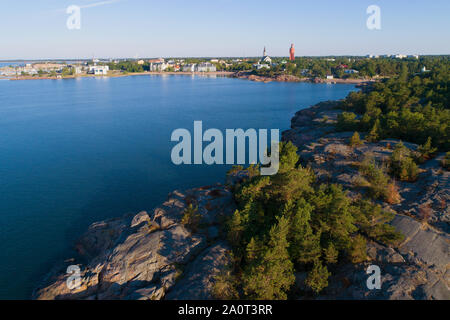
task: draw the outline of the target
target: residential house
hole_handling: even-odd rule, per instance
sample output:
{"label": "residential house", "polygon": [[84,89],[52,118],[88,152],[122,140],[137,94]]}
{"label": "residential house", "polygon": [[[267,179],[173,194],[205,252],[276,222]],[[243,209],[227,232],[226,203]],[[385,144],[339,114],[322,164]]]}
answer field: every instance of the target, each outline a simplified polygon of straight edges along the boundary
{"label": "residential house", "polygon": [[109,66],[105,65],[99,66],[95,65],[93,66],[89,66],[88,74],[101,75],[107,75],[107,74],[109,70]]}
{"label": "residential house", "polygon": [[196,64],[188,64],[184,65],[182,70],[184,71],[182,72],[195,72],[196,70]]}
{"label": "residential house", "polygon": [[203,63],[201,63],[197,65],[196,70],[198,72],[215,72],[216,70],[216,66],[214,64],[207,62]]}
{"label": "residential house", "polygon": [[149,68],[150,71],[155,72],[161,72],[166,70],[170,65],[168,63],[162,62],[158,62],[154,63],[150,63]]}

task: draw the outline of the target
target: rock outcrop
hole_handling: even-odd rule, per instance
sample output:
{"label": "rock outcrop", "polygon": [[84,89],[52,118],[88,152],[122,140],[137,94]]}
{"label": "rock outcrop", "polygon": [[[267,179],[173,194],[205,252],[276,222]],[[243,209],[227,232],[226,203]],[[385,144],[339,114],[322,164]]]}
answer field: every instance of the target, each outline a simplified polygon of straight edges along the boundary
{"label": "rock outcrop", "polygon": [[[401,198],[400,204],[390,205],[380,202],[384,209],[396,212],[395,219],[390,223],[406,237],[403,242],[393,249],[374,243],[368,244],[368,255],[371,260],[364,264],[339,266],[330,280],[330,284],[321,298],[367,299],[450,299],[450,256],[449,247],[450,241],[449,230],[450,208],[448,204],[450,200],[450,172],[441,168],[439,159],[444,155],[440,155],[420,166],[421,172],[417,181],[413,183],[398,181],[397,185]],[[311,167],[320,181],[340,184],[347,190],[350,197],[357,197],[364,192],[355,181],[358,177],[358,169],[355,164],[363,160],[366,155],[371,154],[378,162],[386,162],[399,140],[386,140],[375,143],[368,143],[355,147],[348,147],[348,141],[354,132],[336,132],[334,126],[340,113],[337,102],[325,102],[296,113],[291,122],[291,129],[283,132],[283,141],[290,141],[299,148],[299,154],[303,165]],[[372,263],[379,265],[382,269],[382,290],[368,291],[365,282],[367,278],[364,270]],[[415,150],[417,145],[403,142],[408,148]],[[425,206],[427,211],[427,220],[423,219],[422,213]],[[302,274],[296,279],[302,279]]]}
{"label": "rock outcrop", "polygon": [[305,78],[300,78],[296,76],[283,74],[277,75],[272,77],[268,76],[264,76],[252,74],[252,72],[244,71],[240,71],[233,74],[232,77],[241,79],[245,79],[257,82],[270,82],[274,81],[281,82],[296,82],[309,81],[309,79]]}
{"label": "rock outcrop", "polygon": [[[80,255],[76,260],[70,260],[49,275],[41,287],[35,291],[34,297],[38,299],[164,299],[167,295],[171,299],[211,299],[215,276],[228,262],[228,245],[219,239],[224,218],[234,211],[234,202],[231,194],[224,186],[218,185],[188,191],[183,193],[177,191],[170,194],[168,199],[162,206],[155,209],[150,213],[141,212],[136,215],[94,223],[75,245]],[[198,208],[196,213],[201,217],[195,232],[180,222],[189,203]],[[80,269],[81,283],[77,288],[69,289],[67,282],[71,274],[66,273],[67,265],[78,265]]]}
{"label": "rock outcrop", "polygon": [[235,78],[244,79],[257,82],[262,82],[266,83],[275,81],[276,82],[309,82],[316,83],[349,84],[355,84],[359,86],[364,86],[372,83],[376,80],[370,79],[349,78],[343,79],[339,78],[331,79],[324,79],[316,77],[299,77],[294,75],[284,74],[276,74],[272,76],[268,75],[257,75],[252,72],[254,71],[239,71],[232,74],[231,77]]}

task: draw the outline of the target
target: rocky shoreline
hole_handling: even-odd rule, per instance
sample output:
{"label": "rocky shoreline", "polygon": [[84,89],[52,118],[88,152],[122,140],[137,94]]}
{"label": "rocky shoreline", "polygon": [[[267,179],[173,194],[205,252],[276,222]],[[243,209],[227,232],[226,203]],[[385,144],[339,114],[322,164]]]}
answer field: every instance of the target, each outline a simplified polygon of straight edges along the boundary
{"label": "rocky shoreline", "polygon": [[[440,165],[440,161],[444,156],[443,152],[435,158],[420,165],[421,172],[417,182],[396,182],[402,200],[399,204],[391,205],[380,202],[384,209],[394,212],[395,217],[391,224],[406,237],[397,247],[388,247],[373,242],[368,244],[367,251],[370,261],[359,265],[340,265],[330,280],[330,284],[322,298],[365,299],[450,299],[450,272],[449,237],[450,209],[448,205],[450,198],[450,172],[443,169]],[[359,171],[354,164],[361,161],[365,155],[370,154],[379,161],[387,160],[398,140],[385,140],[374,143],[368,143],[352,148],[347,145],[352,132],[335,132],[334,127],[338,115],[344,111],[339,109],[337,101],[319,103],[315,106],[297,112],[291,121],[291,129],[283,132],[283,141],[290,141],[299,148],[299,154],[303,165],[312,167],[319,181],[340,184],[347,190],[350,197],[359,197],[362,191],[355,184]],[[369,264],[378,264],[382,270],[382,289],[369,292],[364,286],[365,268]],[[421,209],[426,206],[429,216],[425,222],[421,215]],[[417,145],[403,142],[409,149],[416,149]]]}
{"label": "rocky shoreline", "polygon": [[[148,299],[209,299],[212,295],[213,279],[227,264],[229,247],[222,239],[221,224],[224,218],[235,210],[231,192],[221,185],[207,187],[189,190],[183,193],[176,191],[169,195],[167,201],[149,213],[143,211],[134,216],[129,215],[92,224],[87,231],[76,243],[76,249],[79,254],[77,259],[70,259],[58,266],[47,275],[42,284],[33,294],[34,299]],[[189,203],[198,207],[198,212],[202,217],[202,227],[194,232],[180,222]],[[81,272],[81,285],[76,289],[70,290],[66,284],[70,274],[65,274],[68,265],[79,265]]]}
{"label": "rocky shoreline", "polygon": [[372,79],[338,79],[340,78],[332,79],[310,78],[305,77],[301,78],[296,76],[283,74],[274,76],[273,77],[256,75],[251,72],[245,71],[240,71],[231,75],[231,77],[240,79],[244,79],[257,82],[262,82],[266,83],[271,82],[302,82],[319,83],[342,84],[351,84],[362,85],[372,83],[376,81]]}
{"label": "rocky shoreline", "polygon": [[[236,208],[231,192],[225,185],[216,185],[181,192],[177,190],[168,196],[168,200],[151,212],[141,212],[135,215],[94,223],[75,245],[80,257],[76,259],[69,259],[49,273],[32,295],[36,299],[214,299],[214,277],[228,267],[230,248],[226,241],[223,227],[224,221]],[[449,249],[450,195],[449,171],[443,170],[439,164],[441,155],[422,164],[418,181],[414,183],[401,182],[398,186],[402,201],[395,205],[382,204],[385,209],[396,213],[392,225],[406,237],[397,247],[389,247],[373,242],[368,242],[367,250],[368,260],[360,264],[339,264],[329,280],[329,285],[317,299],[450,299],[449,287],[450,265]],[[386,140],[350,148],[347,142],[352,133],[348,132],[335,133],[334,127],[339,111],[337,102],[324,102],[298,112],[291,120],[291,129],[283,132],[282,138],[298,146],[302,164],[312,167],[319,181],[341,184],[347,190],[350,197],[357,197],[362,193],[353,183],[359,172],[353,164],[370,152],[377,160],[389,157],[397,140]],[[366,286],[366,268],[373,264],[380,266],[382,273],[382,290],[368,290]],[[181,222],[184,214],[190,203],[198,207],[201,223],[197,230],[193,230]],[[65,272],[68,265],[79,265],[81,270],[81,286],[77,289],[69,290],[66,283],[70,275]],[[307,274],[296,273],[296,291],[308,293],[304,283]],[[426,205],[429,210],[429,219],[425,222],[421,217],[421,208]],[[404,143],[414,149],[416,145]]]}

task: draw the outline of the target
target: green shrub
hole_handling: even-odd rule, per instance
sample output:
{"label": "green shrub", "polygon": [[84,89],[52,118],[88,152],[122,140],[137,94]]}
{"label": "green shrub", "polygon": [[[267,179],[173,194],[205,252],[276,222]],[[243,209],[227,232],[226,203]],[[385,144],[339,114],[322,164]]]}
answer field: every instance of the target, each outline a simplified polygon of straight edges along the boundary
{"label": "green shrub", "polygon": [[366,179],[369,190],[369,194],[372,198],[377,199],[386,199],[386,192],[388,185],[390,181],[389,177],[385,173],[385,169],[377,164],[373,158],[368,155],[361,163],[359,169],[360,174]]}
{"label": "green shrub", "polygon": [[374,124],[372,128],[369,132],[366,137],[366,140],[369,142],[377,142],[380,138],[380,123],[379,119],[377,119]]}
{"label": "green shrub", "polygon": [[353,136],[350,138],[349,145],[352,147],[358,146],[362,144],[362,142],[360,138],[360,136],[358,132],[354,132]]}
{"label": "green shrub", "polygon": [[411,156],[411,151],[401,142],[396,145],[394,150],[390,158],[390,171],[392,175],[399,179],[403,181],[407,181],[411,182],[416,181],[419,173],[419,169],[417,165]]}
{"label": "green shrub", "polygon": [[362,232],[371,238],[387,245],[391,245],[398,244],[399,241],[403,240],[403,236],[395,230],[395,229],[392,225],[388,224],[394,217],[394,213],[383,210],[380,205],[375,205],[371,202],[367,200],[359,200],[356,204],[357,208],[355,213],[357,217],[359,227]]}
{"label": "green shrub", "polygon": [[338,256],[339,252],[331,242],[330,245],[324,249],[324,258],[327,264],[333,264],[337,263],[338,259]]}
{"label": "green shrub", "polygon": [[424,144],[419,146],[417,150],[418,155],[415,159],[420,163],[422,163],[432,158],[438,148],[432,147],[432,141],[431,137],[428,137],[427,142]]}
{"label": "green shrub", "polygon": [[352,131],[357,130],[359,125],[359,121],[356,118],[356,114],[352,112],[342,112],[342,113],[338,115],[337,120],[336,128],[340,131]]}
{"label": "green shrub", "polygon": [[320,293],[322,290],[328,286],[328,279],[331,274],[332,273],[328,272],[327,267],[322,265],[320,261],[316,261],[313,266],[312,270],[308,273],[308,276],[305,282],[307,286],[311,288],[316,294]]}
{"label": "green shrub", "polygon": [[181,222],[182,224],[188,226],[193,232],[197,232],[202,217],[201,215],[197,213],[198,209],[198,207],[194,207],[192,203],[191,202],[185,210]]}
{"label": "green shrub", "polygon": [[367,248],[366,241],[363,236],[359,235],[357,235],[353,240],[352,244],[349,251],[349,256],[352,263],[360,263],[366,260],[367,258]]}

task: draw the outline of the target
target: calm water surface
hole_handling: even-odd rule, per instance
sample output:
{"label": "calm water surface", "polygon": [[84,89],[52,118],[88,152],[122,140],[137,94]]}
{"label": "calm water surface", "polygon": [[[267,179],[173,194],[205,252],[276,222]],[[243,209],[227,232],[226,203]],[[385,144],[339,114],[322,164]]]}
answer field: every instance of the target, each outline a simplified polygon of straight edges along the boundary
{"label": "calm water surface", "polygon": [[171,163],[170,152],[174,144],[170,142],[171,132],[177,128],[193,129],[193,120],[203,120],[203,128],[278,128],[282,130],[289,128],[291,118],[296,111],[321,101],[342,98],[355,89],[353,85],[338,85],[295,83],[260,83],[236,79],[181,76],[136,76],[117,78],[93,78],[62,80],[0,81],[0,299],[29,298],[32,289],[53,263],[67,256],[67,251],[73,242],[92,222],[142,210],[150,210],[164,200],[170,191],[223,182],[227,166],[176,166]]}

